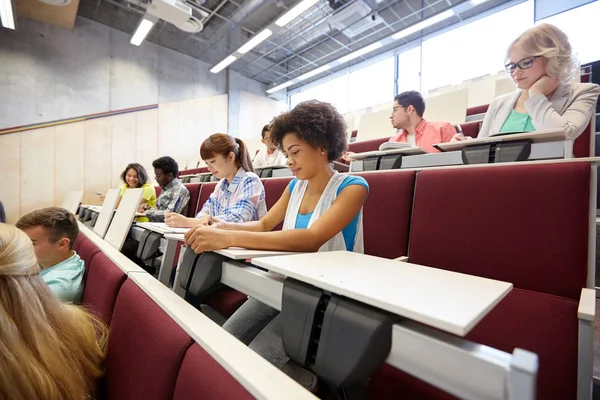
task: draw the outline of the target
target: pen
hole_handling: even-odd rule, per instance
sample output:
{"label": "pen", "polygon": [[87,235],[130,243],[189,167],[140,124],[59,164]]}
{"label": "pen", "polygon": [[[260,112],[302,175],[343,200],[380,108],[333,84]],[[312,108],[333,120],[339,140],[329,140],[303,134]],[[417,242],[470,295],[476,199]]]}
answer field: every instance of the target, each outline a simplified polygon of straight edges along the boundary
{"label": "pen", "polygon": [[174,207],[173,212],[177,212],[178,208],[181,198],[182,197],[179,197],[176,202]]}

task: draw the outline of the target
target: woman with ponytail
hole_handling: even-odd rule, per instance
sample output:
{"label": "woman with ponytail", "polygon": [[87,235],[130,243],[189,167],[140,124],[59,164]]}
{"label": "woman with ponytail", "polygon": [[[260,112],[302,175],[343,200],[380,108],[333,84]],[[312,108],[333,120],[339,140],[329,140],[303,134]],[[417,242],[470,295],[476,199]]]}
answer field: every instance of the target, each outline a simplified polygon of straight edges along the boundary
{"label": "woman with ponytail", "polygon": [[23,400],[77,400],[93,398],[96,379],[103,375],[102,366],[106,348],[107,328],[83,309],[76,306],[63,304],[51,291],[41,277],[32,242],[24,232],[10,225],[0,223],[0,399]]}
{"label": "woman with ponytail", "polygon": [[167,214],[165,221],[168,226],[175,227],[192,227],[198,225],[207,225],[218,221],[239,223],[259,220],[267,213],[264,188],[260,179],[254,172],[250,155],[244,142],[240,139],[227,134],[218,133],[212,135],[204,141],[200,149],[200,155],[210,171],[220,182],[195,218],[187,218],[183,215],[172,213]]}

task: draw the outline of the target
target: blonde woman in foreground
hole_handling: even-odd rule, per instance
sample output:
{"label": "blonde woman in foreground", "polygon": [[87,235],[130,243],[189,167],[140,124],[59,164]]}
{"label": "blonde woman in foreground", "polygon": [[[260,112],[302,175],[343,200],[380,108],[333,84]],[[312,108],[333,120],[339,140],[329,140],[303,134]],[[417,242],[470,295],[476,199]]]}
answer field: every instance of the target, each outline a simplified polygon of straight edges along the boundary
{"label": "blonde woman in foreground", "polygon": [[[578,83],[579,72],[567,35],[555,26],[548,24],[541,24],[528,30],[512,42],[507,51],[505,67],[519,90],[493,99],[486,114],[478,138],[485,137],[504,132],[527,132],[551,129],[563,129],[572,151],[572,143],[585,129],[594,113],[600,90],[599,85],[588,83]],[[465,140],[461,135],[455,135],[453,140]]]}
{"label": "blonde woman in foreground", "polygon": [[103,375],[103,364],[107,339],[107,330],[104,325],[81,308],[64,304],[51,292],[48,286],[42,279],[31,241],[25,233],[10,225],[0,223],[0,400],[79,400],[93,398],[97,379]]}

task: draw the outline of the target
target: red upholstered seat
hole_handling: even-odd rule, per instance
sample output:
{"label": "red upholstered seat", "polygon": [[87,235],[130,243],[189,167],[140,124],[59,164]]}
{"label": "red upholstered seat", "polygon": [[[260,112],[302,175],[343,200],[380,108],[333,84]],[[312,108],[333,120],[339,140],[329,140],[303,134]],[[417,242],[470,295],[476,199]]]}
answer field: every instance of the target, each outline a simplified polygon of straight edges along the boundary
{"label": "red upholstered seat", "polygon": [[474,122],[469,122],[461,124],[460,123],[460,127],[462,131],[464,136],[468,136],[474,138],[478,136],[481,126],[482,122],[480,121],[476,121]]}
{"label": "red upholstered seat", "polygon": [[389,137],[380,138],[366,141],[363,141],[350,143],[347,150],[355,153],[358,153],[378,150],[381,144],[385,143],[389,141]]}
{"label": "red upholstered seat", "polygon": [[178,177],[179,176],[183,175],[187,175],[205,173],[209,172],[209,171],[207,167],[202,167],[200,168],[196,168],[179,171]]}
{"label": "red upholstered seat", "polygon": [[[573,155],[577,158],[594,156],[590,154],[592,150],[591,145],[591,138],[592,122],[591,120],[586,128],[578,138],[574,140],[573,147]],[[594,118],[594,116],[591,117]]]}
{"label": "red upholstered seat", "polygon": [[212,400],[235,400],[254,399],[237,381],[200,346],[195,342],[187,351],[184,358],[178,375],[172,400],[189,400],[193,399]]}
{"label": "red upholstered seat", "polygon": [[133,399],[156,400],[171,399],[174,392],[176,379],[186,352],[193,342],[189,335],[131,280],[126,280],[119,292],[113,315],[106,362],[107,371],[105,380],[106,398],[112,400],[129,400]]}
{"label": "red upholstered seat", "polygon": [[79,247],[80,247],[82,242],[86,240],[90,240],[84,235],[85,234],[79,233],[74,243],[73,244],[73,250],[78,253],[79,253]]}
{"label": "red upholstered seat", "polygon": [[363,232],[365,253],[371,255],[387,258],[394,258],[407,255],[408,251],[408,240],[416,172],[408,171],[390,170],[358,174],[366,179],[369,185],[369,196],[363,208]]}
{"label": "red upholstered seat", "polygon": [[202,183],[191,183],[183,185],[188,189],[190,196],[186,217],[193,217],[197,214],[198,210],[198,202],[200,194]]}
{"label": "red upholstered seat", "polygon": [[[277,178],[262,179],[265,190],[265,198],[267,209],[271,209],[277,202],[287,188],[293,177],[281,177]],[[272,230],[274,231],[281,230],[283,224],[279,224]]]}
{"label": "red upholstered seat", "polygon": [[[546,400],[575,399],[576,395],[578,333],[577,309],[580,290],[586,285],[589,194],[591,171],[588,163],[568,163],[432,170],[421,171],[417,177],[409,253],[410,262],[464,273],[512,282],[515,288],[467,335],[469,340],[512,353],[516,347],[534,352],[539,356],[538,398]],[[407,398],[430,399],[446,399],[448,395],[386,365],[374,374],[371,389],[373,399],[393,399],[400,393]]]}
{"label": "red upholstered seat", "polygon": [[589,163],[576,163],[521,165],[420,171],[417,179],[409,251],[410,261],[420,264],[510,282],[516,287],[579,300],[581,288],[586,287],[589,203],[591,170]]}
{"label": "red upholstered seat", "polygon": [[94,256],[90,264],[86,265],[87,275],[83,296],[83,304],[94,313],[97,315],[108,325],[110,324],[118,292],[126,278],[126,274],[109,259],[105,254],[100,252]]}
{"label": "red upholstered seat", "polygon": [[85,238],[79,245],[79,249],[77,253],[84,262],[85,268],[89,265],[96,254],[100,252],[99,248],[89,239]]}
{"label": "red upholstered seat", "polygon": [[162,191],[162,187],[160,186],[156,186],[154,187],[155,189],[156,197],[160,196],[160,195]]}
{"label": "red upholstered seat", "polygon": [[202,183],[200,190],[198,201],[198,212],[201,212],[200,211],[215,189],[216,186],[218,182],[209,182],[205,183]]}
{"label": "red upholstered seat", "polygon": [[466,115],[469,116],[471,115],[482,114],[486,113],[489,107],[489,104],[485,104],[487,105],[482,105],[468,108],[467,111]]}

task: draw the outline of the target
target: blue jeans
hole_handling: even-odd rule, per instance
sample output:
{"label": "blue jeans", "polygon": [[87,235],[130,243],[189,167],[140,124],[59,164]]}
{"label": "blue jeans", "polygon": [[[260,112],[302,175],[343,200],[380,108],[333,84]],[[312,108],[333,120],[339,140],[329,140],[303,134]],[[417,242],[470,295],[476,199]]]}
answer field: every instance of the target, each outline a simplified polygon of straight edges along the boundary
{"label": "blue jeans", "polygon": [[224,329],[238,339],[248,346],[254,339],[280,312],[250,297],[223,325]]}

